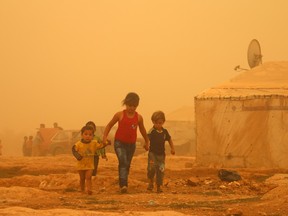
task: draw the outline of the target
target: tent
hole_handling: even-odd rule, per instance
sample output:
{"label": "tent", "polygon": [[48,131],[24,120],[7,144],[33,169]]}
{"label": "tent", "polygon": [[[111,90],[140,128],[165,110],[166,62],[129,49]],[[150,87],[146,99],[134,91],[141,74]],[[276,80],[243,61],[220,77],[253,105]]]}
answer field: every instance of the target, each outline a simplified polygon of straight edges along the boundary
{"label": "tent", "polygon": [[199,165],[209,166],[236,167],[288,168],[288,66],[288,62],[281,62],[269,62],[244,72],[227,82],[218,86],[209,89],[195,96],[194,101],[195,105],[196,155],[196,160]]}

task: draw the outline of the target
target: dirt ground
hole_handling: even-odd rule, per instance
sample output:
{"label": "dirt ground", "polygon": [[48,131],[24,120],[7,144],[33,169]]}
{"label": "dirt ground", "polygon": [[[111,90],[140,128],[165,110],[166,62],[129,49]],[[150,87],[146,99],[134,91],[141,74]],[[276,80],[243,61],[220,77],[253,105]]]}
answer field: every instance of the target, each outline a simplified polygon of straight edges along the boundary
{"label": "dirt ground", "polygon": [[54,157],[16,157],[0,156],[0,215],[41,215],[45,216],[56,215],[157,215],[173,216],[188,215],[244,215],[281,216],[288,215],[288,170],[270,169],[230,169],[238,172],[241,176],[242,180],[231,182],[221,181],[218,175],[219,168],[198,167],[194,157],[175,156],[167,155],[163,193],[147,192],[146,166],[147,162],[147,153],[133,157],[129,180],[128,194],[120,194],[118,186],[118,173],[117,169],[118,163],[114,153],[108,153],[108,161],[100,159],[98,174],[93,180],[93,195],[87,195],[79,192],[79,176],[75,169],[76,159],[71,155],[61,155]]}

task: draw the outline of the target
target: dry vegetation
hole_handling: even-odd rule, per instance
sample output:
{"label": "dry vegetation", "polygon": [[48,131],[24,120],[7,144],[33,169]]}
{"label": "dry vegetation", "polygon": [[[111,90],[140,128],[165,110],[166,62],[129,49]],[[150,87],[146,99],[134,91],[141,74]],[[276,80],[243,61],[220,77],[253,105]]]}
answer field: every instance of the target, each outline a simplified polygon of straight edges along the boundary
{"label": "dry vegetation", "polygon": [[146,175],[146,154],[140,155],[133,158],[129,181],[129,194],[122,194],[118,193],[118,183],[117,160],[115,154],[108,153],[109,161],[101,160],[97,177],[93,179],[93,195],[81,194],[78,190],[79,179],[75,167],[75,159],[70,155],[63,155],[55,157],[12,157],[4,156],[0,157],[0,215],[79,215],[179,215],[245,215],[280,216],[288,215],[288,171],[271,169],[234,169],[241,175],[242,180],[235,182],[224,182],[218,179],[218,168],[197,167],[193,157],[175,156],[168,155],[166,159],[166,165],[164,193],[158,194],[154,192],[150,193],[146,191],[147,184]]}

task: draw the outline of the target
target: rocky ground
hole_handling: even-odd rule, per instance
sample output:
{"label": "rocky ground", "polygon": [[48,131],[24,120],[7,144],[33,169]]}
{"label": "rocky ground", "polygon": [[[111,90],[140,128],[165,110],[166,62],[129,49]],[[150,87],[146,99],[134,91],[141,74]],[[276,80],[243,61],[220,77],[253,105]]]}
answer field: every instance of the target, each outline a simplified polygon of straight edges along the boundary
{"label": "rocky ground", "polygon": [[97,177],[93,177],[93,195],[87,195],[79,192],[79,177],[75,169],[76,160],[70,155],[61,155],[54,157],[16,157],[0,156],[0,215],[40,215],[44,216],[57,215],[150,215],[178,216],[183,215],[231,215],[242,215],[281,216],[288,215],[288,170],[270,169],[232,169],[241,175],[242,180],[231,182],[221,181],[218,175],[219,168],[198,167],[194,157],[175,156],[167,155],[166,160],[166,166],[164,188],[164,192],[160,194],[154,192],[147,192],[146,166],[147,162],[147,153],[133,157],[129,180],[129,189],[127,194],[119,194],[118,181],[117,160],[115,154],[109,153],[107,162],[101,158]]}

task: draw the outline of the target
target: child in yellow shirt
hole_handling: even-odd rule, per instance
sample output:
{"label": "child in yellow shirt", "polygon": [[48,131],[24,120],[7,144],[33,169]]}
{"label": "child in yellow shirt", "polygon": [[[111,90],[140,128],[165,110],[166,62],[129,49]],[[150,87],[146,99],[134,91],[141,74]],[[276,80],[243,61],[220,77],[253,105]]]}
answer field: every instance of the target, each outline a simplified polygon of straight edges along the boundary
{"label": "child in yellow shirt", "polygon": [[97,150],[103,148],[110,143],[105,144],[101,143],[100,143],[96,140],[93,139],[94,135],[94,128],[90,126],[84,126],[81,130],[81,135],[82,139],[76,143],[73,147],[74,151],[76,151],[78,155],[77,160],[77,169],[79,173],[80,181],[80,187],[82,192],[86,191],[85,190],[85,184],[86,184],[88,196],[92,194],[92,175],[94,168],[94,157],[96,153]]}

